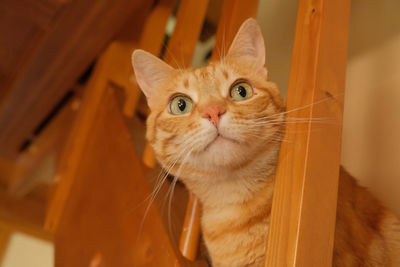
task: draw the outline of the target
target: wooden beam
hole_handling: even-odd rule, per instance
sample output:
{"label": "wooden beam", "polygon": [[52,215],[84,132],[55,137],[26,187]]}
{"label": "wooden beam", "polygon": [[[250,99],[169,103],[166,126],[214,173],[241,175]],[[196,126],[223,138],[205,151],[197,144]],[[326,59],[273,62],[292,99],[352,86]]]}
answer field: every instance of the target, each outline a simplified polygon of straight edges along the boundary
{"label": "wooden beam", "polygon": [[52,240],[52,234],[49,232],[43,229],[43,225],[45,216],[46,204],[43,200],[33,196],[28,196],[22,199],[9,195],[4,187],[0,187],[0,228],[6,228],[15,231],[21,232],[47,240]]}
{"label": "wooden beam", "polygon": [[15,1],[11,0],[2,0],[0,3],[0,9],[2,9],[6,12],[8,12],[23,19],[32,21],[43,29],[47,31],[51,27],[54,22],[55,17],[60,10],[67,2],[62,0],[38,0],[34,1],[26,0]]}
{"label": "wooden beam", "polygon": [[[51,180],[44,180],[50,178],[39,174],[36,172],[44,162],[50,161],[54,166],[57,166],[57,162],[64,146],[65,141],[71,128],[80,104],[81,99],[78,95],[69,100],[68,102],[44,129],[33,141],[32,143],[24,152],[20,153],[15,162],[16,165],[13,174],[9,176],[8,187],[11,194],[20,197],[24,196],[38,184],[43,183],[51,184]],[[49,173],[49,177],[53,178],[53,174]]]}
{"label": "wooden beam", "polygon": [[284,139],[290,142],[282,142],[276,179],[266,257],[266,266],[283,266],[320,267],[332,265],[339,168],[340,160],[341,136],[347,50],[349,15],[350,0],[301,0],[299,5],[293,54],[287,100],[287,118],[325,118],[331,122],[326,124],[304,123],[287,123]]}
{"label": "wooden beam", "polygon": [[[130,17],[135,17],[136,23],[132,25],[131,32],[139,36],[145,18],[151,7],[153,1],[109,0],[100,1],[84,0],[70,0],[56,15],[56,21],[46,33],[35,34],[36,31],[43,32],[29,25],[20,28],[27,31],[26,35],[20,36],[16,43],[11,42],[12,38],[3,38],[7,47],[0,46],[0,50],[8,50],[16,52],[11,54],[5,54],[8,62],[12,63],[16,60],[21,61],[24,68],[20,69],[20,64],[16,65],[12,64],[13,69],[9,71],[7,65],[0,64],[1,68],[8,71],[5,74],[6,85],[10,88],[4,88],[6,94],[1,93],[0,116],[0,156],[12,159],[17,157],[21,144],[30,137],[37,126],[54,107],[57,103],[73,85],[79,77],[88,67],[118,32]],[[12,16],[6,22],[12,25],[16,24]],[[8,37],[17,35],[12,31],[7,31]],[[26,42],[30,46],[26,48],[18,43]],[[30,39],[31,35],[37,38],[33,44]],[[9,27],[9,25],[0,25],[0,29]],[[30,47],[29,56],[24,51]],[[19,50],[12,49],[13,45],[18,46]],[[20,53],[26,60],[20,59]]]}

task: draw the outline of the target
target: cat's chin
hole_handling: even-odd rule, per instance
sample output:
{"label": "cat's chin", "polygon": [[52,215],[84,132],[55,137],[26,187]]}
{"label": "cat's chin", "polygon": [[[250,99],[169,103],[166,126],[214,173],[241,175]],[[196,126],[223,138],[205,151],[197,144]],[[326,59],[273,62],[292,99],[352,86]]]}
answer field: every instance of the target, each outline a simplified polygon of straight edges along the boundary
{"label": "cat's chin", "polygon": [[208,151],[211,150],[228,148],[233,144],[239,145],[239,142],[235,140],[221,135],[217,135],[213,141],[212,141],[205,147],[204,151]]}
{"label": "cat's chin", "polygon": [[195,160],[199,163],[200,161],[203,169],[208,167],[212,168],[225,167],[235,167],[241,164],[244,157],[246,153],[250,149],[246,146],[233,139],[219,135],[206,146],[202,152],[197,154],[197,159]]}

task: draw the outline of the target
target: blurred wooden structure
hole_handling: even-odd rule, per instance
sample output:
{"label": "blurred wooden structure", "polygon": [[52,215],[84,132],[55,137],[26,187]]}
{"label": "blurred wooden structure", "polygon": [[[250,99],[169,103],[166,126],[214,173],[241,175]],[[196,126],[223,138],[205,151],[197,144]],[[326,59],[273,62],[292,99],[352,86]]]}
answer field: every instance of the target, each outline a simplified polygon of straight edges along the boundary
{"label": "blurred wooden structure", "polygon": [[15,159],[26,141],[34,138],[37,126],[56,105],[99,54],[129,20],[132,37],[139,34],[144,20],[148,13],[153,1],[107,0],[96,3],[90,0],[25,0],[21,1],[3,0],[0,4],[0,47],[0,89],[0,156],[9,159]]}
{"label": "blurred wooden structure", "polygon": [[[143,1],[107,0],[95,5],[90,0],[47,0],[18,2],[7,0],[0,3],[0,10],[4,15],[0,20],[1,41],[0,66],[0,102],[0,258],[2,247],[14,229],[55,241],[57,266],[207,266],[204,260],[196,260],[199,237],[200,206],[194,196],[190,196],[185,216],[180,216],[183,231],[179,246],[184,258],[168,233],[158,208],[152,204],[147,212],[145,199],[149,197],[151,190],[144,176],[155,166],[154,154],[147,145],[142,160],[138,158],[125,120],[132,118],[140,97],[140,91],[133,80],[130,58],[133,48],[142,48],[158,56],[162,50],[166,23],[175,6],[175,0]],[[294,112],[288,112],[288,116],[307,118],[322,117],[334,118],[338,122],[313,132],[313,124],[289,124],[286,139],[295,140],[296,146],[282,143],[273,204],[266,259],[266,266],[330,266],[332,261],[333,237],[335,221],[338,174],[349,12],[349,0],[303,0],[299,5],[287,108],[308,107]],[[181,0],[176,16],[177,23],[173,34],[168,43],[164,59],[171,65],[189,66],[203,23],[209,1]],[[238,28],[245,19],[256,15],[259,0],[224,0],[212,59],[218,59],[221,52],[227,50]],[[51,160],[56,167],[54,180],[45,185],[33,175],[39,165],[47,164]],[[49,113],[71,88],[76,94],[63,100],[66,104],[45,128],[42,124]],[[98,56],[97,61],[87,83],[73,87],[76,80]],[[44,203],[49,203],[45,221]],[[19,30],[9,29],[10,22]]]}
{"label": "blurred wooden structure", "polygon": [[98,55],[121,30],[126,23],[132,24],[129,38],[133,39],[139,36],[144,21],[154,1],[132,1],[124,0],[95,2],[88,0],[31,0],[15,1],[5,0],[0,2],[0,152],[0,256],[8,235],[6,232],[18,231],[49,240],[53,239],[53,234],[43,229],[45,215],[49,192],[52,187],[53,179],[47,179],[63,150],[63,141],[68,135],[80,103],[81,86],[75,82],[93,62]]}
{"label": "blurred wooden structure", "polygon": [[[56,175],[60,179],[51,200],[46,221],[46,228],[55,233],[56,259],[56,266],[79,266],[89,263],[110,266],[184,266],[189,264],[180,254],[165,230],[164,225],[154,204],[146,211],[147,201],[151,192],[144,177],[145,168],[137,157],[124,120],[124,116],[132,116],[141,92],[132,79],[133,75],[130,60],[131,54],[134,48],[149,47],[151,52],[157,54],[161,51],[165,25],[173,7],[174,1],[161,1],[153,8],[146,21],[142,35],[138,42],[126,42],[122,39],[113,41],[97,62],[82,100],[82,107],[78,115],[59,164]],[[183,52],[183,62],[190,63],[200,33],[208,3],[207,1],[184,0],[179,4],[176,27],[167,47],[167,58],[171,51]],[[205,265],[200,260],[189,265]],[[176,62],[169,58],[170,63]],[[185,43],[180,42],[185,37]]]}

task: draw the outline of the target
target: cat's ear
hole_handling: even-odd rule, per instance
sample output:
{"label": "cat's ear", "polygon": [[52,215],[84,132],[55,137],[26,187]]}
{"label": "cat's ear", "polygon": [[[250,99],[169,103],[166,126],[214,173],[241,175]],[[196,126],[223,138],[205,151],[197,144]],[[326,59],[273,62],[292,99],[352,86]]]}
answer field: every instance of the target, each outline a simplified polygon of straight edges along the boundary
{"label": "cat's ear", "polygon": [[155,102],[158,95],[163,94],[160,92],[160,88],[167,83],[174,74],[176,70],[157,57],[143,50],[138,49],[133,52],[132,57],[132,63],[136,79],[137,82],[147,99],[148,103],[151,108]]}
{"label": "cat's ear", "polygon": [[249,60],[255,64],[258,68],[263,68],[265,64],[265,49],[263,36],[259,26],[255,19],[250,18],[243,22],[236,35],[229,49],[227,56],[228,58]]}

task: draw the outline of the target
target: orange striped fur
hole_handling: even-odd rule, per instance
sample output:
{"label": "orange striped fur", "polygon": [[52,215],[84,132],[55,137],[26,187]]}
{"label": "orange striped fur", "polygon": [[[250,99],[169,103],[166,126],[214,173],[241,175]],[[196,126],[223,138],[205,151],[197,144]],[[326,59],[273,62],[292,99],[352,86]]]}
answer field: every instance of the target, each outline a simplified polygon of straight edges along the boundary
{"label": "orange striped fur", "polygon": [[[166,171],[178,177],[201,200],[203,209],[201,222],[204,240],[213,266],[264,266],[265,247],[268,230],[273,189],[280,141],[284,127],[284,105],[277,86],[269,80],[264,60],[265,56],[263,39],[257,23],[252,18],[243,24],[226,56],[220,61],[198,69],[174,69],[155,57],[141,50],[134,51],[133,64],[137,81],[147,97],[151,112],[147,121],[147,138],[155,150],[157,158]],[[377,202],[368,191],[358,185],[352,177],[342,170],[340,180],[337,222],[333,266],[400,266],[400,223],[394,216]],[[193,107],[188,113],[180,115],[172,115],[170,106],[171,100],[175,95],[185,95],[193,101]],[[253,95],[242,101],[234,101],[229,93],[232,87],[237,81],[245,81],[253,87]],[[218,120],[209,114],[219,109]]]}

